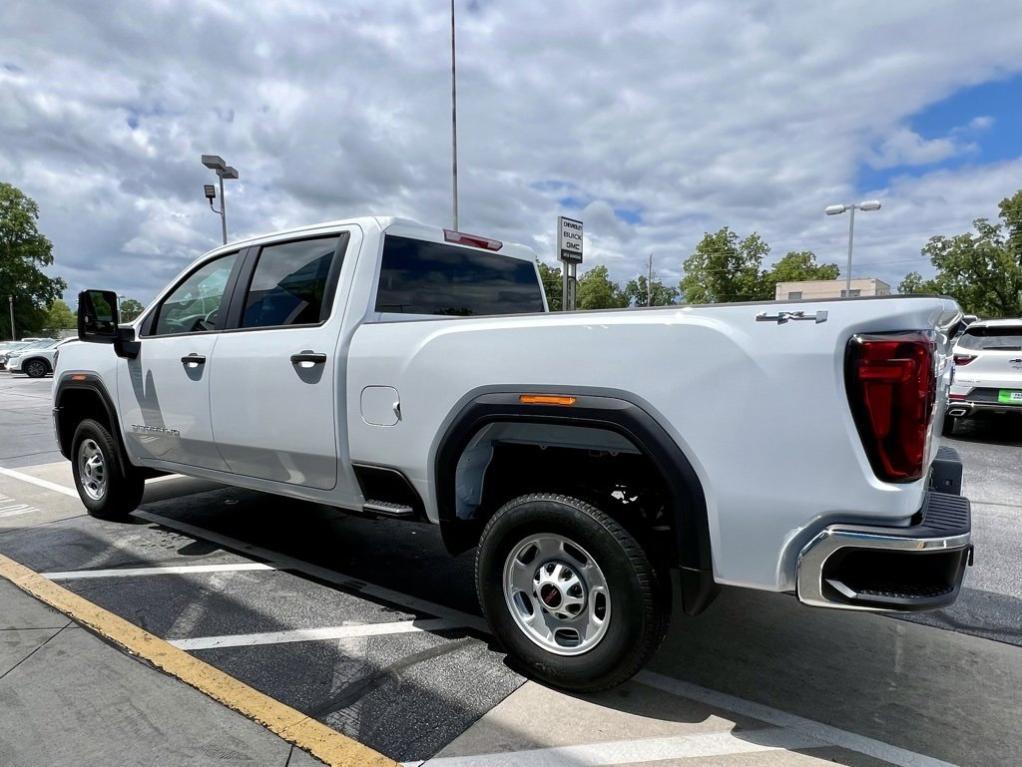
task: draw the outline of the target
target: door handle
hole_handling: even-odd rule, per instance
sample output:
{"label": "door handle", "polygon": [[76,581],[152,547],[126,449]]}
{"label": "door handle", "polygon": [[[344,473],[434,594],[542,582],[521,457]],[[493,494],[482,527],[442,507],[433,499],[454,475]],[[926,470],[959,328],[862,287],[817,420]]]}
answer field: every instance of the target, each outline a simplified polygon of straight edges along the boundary
{"label": "door handle", "polygon": [[181,362],[187,366],[196,366],[204,364],[206,361],[206,356],[193,353],[192,354],[182,357]]}
{"label": "door handle", "polygon": [[308,351],[304,351],[300,353],[292,354],[290,358],[293,364],[307,363],[320,364],[326,363],[327,355],[323,353],[317,353]]}

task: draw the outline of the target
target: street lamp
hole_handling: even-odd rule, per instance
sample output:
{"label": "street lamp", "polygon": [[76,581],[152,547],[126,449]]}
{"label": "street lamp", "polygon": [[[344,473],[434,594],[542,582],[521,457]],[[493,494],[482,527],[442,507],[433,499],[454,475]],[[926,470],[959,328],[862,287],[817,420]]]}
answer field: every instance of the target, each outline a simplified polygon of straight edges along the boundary
{"label": "street lamp", "polygon": [[221,216],[223,244],[227,244],[226,202],[223,183],[224,179],[238,179],[238,172],[234,167],[226,165],[225,161],[220,156],[203,154],[200,159],[205,167],[215,171],[219,179],[220,195],[220,211],[213,207],[213,201],[216,195],[216,191],[213,185],[204,185],[204,193],[209,203],[211,210]]}
{"label": "street lamp", "polygon": [[846,298],[851,296],[852,257],[855,214],[855,210],[868,211],[874,211],[882,208],[879,200],[870,200],[858,203],[829,205],[825,209],[826,215],[837,215],[850,211],[850,217],[848,243],[848,253],[846,279]]}

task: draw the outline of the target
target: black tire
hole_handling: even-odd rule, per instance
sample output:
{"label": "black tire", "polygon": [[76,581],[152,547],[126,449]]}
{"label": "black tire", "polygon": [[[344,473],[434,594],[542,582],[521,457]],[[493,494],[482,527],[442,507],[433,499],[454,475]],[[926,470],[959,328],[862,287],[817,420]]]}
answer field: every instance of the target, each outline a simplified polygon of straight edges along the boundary
{"label": "black tire", "polygon": [[32,359],[22,365],[22,370],[29,378],[41,378],[51,371],[47,362],[40,359]]}
{"label": "black tire", "polygon": [[[85,419],[79,423],[75,431],[72,444],[72,466],[76,489],[89,514],[99,518],[115,520],[124,519],[137,508],[141,501],[145,484],[142,473],[130,465],[105,425],[91,419]],[[83,445],[86,453],[96,449],[101,456],[105,481],[101,489],[95,483],[89,488],[85,487],[89,477],[83,476]]]}
{"label": "black tire", "polygon": [[[479,600],[493,633],[529,675],[555,687],[578,692],[592,692],[617,686],[636,674],[658,648],[666,633],[670,614],[670,587],[665,568],[655,566],[639,542],[610,516],[584,501],[568,496],[552,494],[529,494],[509,501],[494,514],[483,531],[476,556],[476,578]],[[579,655],[560,655],[539,645],[520,628],[506,600],[503,586],[505,561],[529,535],[551,534],[567,538],[593,558],[605,577],[610,596],[610,612],[605,633],[592,648]]]}

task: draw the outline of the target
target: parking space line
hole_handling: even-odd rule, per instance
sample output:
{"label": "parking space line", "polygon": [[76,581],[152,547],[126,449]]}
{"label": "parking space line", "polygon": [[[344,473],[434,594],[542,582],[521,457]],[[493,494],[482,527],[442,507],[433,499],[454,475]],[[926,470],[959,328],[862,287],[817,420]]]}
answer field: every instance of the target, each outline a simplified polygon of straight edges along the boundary
{"label": "parking space line", "polygon": [[641,671],[634,679],[640,683],[671,694],[802,733],[807,737],[882,760],[900,767],[956,767],[951,763],[905,749],[761,704],[650,671]]}
{"label": "parking space line", "polygon": [[213,573],[247,571],[273,571],[278,568],[268,564],[255,562],[213,564],[205,565],[159,566],[136,568],[123,568],[45,572],[40,574],[52,580],[73,580],[106,578]]}
{"label": "parking space line", "polygon": [[15,479],[62,494],[69,497],[78,498],[78,494],[74,489],[43,479],[39,478],[10,469],[0,467],[0,475]]}
{"label": "parking space line", "polygon": [[395,604],[410,610],[448,619],[460,626],[490,633],[484,618],[364,581],[329,568],[313,564],[218,533],[150,512],[141,510],[134,512],[134,516],[170,529],[274,564],[278,569],[300,573],[337,586],[349,591]]}
{"label": "parking space line", "polygon": [[456,623],[446,619],[426,619],[391,622],[299,629],[284,631],[202,637],[168,640],[171,644],[180,649],[191,651],[244,646],[279,644],[347,638],[389,635],[459,628]]}
{"label": "parking space line", "polygon": [[422,763],[423,767],[564,767],[601,767],[605,765],[635,764],[677,759],[723,756],[820,747],[826,745],[802,733],[782,728],[770,727],[756,730],[741,730],[739,735],[728,732],[700,733],[687,735],[612,741],[509,752],[434,758]]}
{"label": "parking space line", "polygon": [[373,749],[262,693],[137,626],[67,590],[50,580],[5,556],[0,555],[0,575],[28,594],[56,609],[68,617],[232,709],[259,723],[286,741],[295,744],[328,764],[343,767],[395,767],[396,763]]}
{"label": "parking space line", "polygon": [[36,508],[27,504],[12,504],[14,505],[0,506],[0,518],[11,517],[31,513],[38,510]]}

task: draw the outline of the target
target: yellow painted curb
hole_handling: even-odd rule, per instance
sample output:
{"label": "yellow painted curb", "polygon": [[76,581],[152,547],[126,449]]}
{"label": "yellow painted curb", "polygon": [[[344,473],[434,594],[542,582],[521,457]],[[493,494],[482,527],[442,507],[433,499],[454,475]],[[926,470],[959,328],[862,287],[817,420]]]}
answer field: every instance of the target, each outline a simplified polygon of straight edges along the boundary
{"label": "yellow painted curb", "polygon": [[22,590],[111,641],[237,712],[262,725],[283,739],[305,750],[332,767],[396,767],[396,762],[355,740],[258,691],[148,632],[84,599],[9,558],[0,554],[0,575]]}

